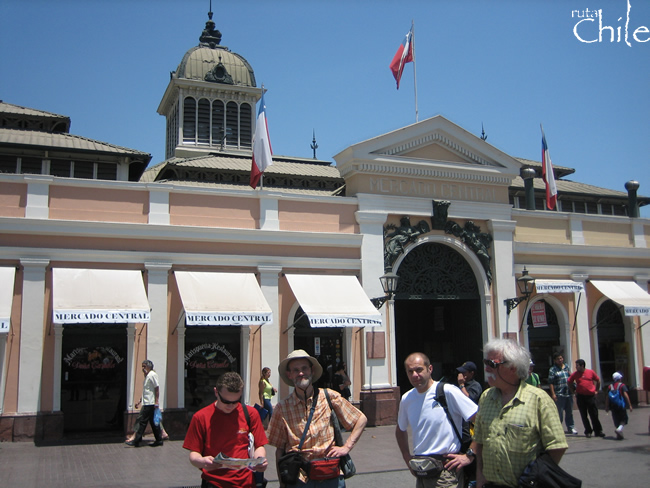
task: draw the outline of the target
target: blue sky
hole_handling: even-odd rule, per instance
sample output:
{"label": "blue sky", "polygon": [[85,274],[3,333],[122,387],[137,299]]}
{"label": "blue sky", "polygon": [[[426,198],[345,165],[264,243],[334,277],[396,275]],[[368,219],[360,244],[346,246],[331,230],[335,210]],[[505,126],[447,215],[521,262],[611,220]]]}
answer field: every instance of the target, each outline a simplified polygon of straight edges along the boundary
{"label": "blue sky", "polygon": [[[630,178],[640,181],[640,194],[650,196],[649,142],[650,138],[650,42],[637,42],[632,34],[639,28],[638,40],[650,39],[641,26],[650,27],[650,0],[629,0],[628,46],[625,40],[628,0],[363,0],[213,0],[214,19],[223,36],[222,44],[246,58],[253,67],[258,84],[264,83],[273,153],[311,158],[312,129],[316,132],[319,159],[329,160],[348,146],[415,122],[413,65],[407,65],[399,92],[387,66],[414,19],[415,27],[419,120],[440,114],[479,136],[483,123],[490,144],[511,155],[540,161],[541,139],[539,124],[543,123],[554,164],[576,168],[573,180],[622,191]],[[0,100],[72,117],[71,133],[152,153],[154,164],[164,159],[165,120],[156,111],[170,77],[186,51],[195,45],[207,19],[209,0],[3,0],[0,4]],[[601,9],[603,25],[613,26],[616,42],[610,42],[608,29],[598,40],[598,19],[589,16]],[[574,27],[583,39],[596,42],[582,42],[574,35]],[[621,41],[616,43],[617,28],[621,27]],[[650,217],[647,206],[641,215]]]}

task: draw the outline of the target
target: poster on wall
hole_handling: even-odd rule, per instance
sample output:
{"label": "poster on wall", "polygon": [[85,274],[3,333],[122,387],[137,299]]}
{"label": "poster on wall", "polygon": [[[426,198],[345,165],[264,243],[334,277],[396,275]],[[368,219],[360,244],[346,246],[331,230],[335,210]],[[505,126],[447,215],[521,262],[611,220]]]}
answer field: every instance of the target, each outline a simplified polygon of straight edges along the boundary
{"label": "poster on wall", "polygon": [[231,352],[225,344],[211,342],[213,343],[204,343],[190,349],[185,356],[185,363],[186,369],[224,369],[231,370],[234,366],[236,362],[236,358]]}
{"label": "poster on wall", "polygon": [[548,326],[546,314],[545,302],[539,301],[533,304],[531,308],[531,315],[532,319],[533,327],[546,327]]}
{"label": "poster on wall", "polygon": [[67,368],[77,370],[109,370],[114,369],[125,360],[120,354],[111,347],[96,346],[98,347],[81,347],[75,348],[63,357],[63,361]]}

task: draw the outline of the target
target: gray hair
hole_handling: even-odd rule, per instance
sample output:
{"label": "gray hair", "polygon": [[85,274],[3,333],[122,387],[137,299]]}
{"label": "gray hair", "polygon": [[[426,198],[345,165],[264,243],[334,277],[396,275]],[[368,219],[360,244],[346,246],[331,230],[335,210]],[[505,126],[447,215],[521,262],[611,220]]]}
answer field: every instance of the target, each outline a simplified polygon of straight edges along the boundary
{"label": "gray hair", "polygon": [[153,370],[154,366],[154,365],[152,361],[147,359],[142,362],[142,365],[147,367]]}
{"label": "gray hair", "polygon": [[529,351],[527,350],[516,342],[508,339],[494,339],[485,344],[483,351],[486,356],[492,353],[501,354],[503,362],[508,362],[515,366],[518,377],[522,380],[524,380],[528,377],[531,358]]}

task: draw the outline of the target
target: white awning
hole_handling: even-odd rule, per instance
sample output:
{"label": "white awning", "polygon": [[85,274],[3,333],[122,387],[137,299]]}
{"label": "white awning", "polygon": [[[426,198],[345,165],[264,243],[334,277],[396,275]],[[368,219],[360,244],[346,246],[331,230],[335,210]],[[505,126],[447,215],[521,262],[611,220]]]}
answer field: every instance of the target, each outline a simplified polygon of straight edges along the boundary
{"label": "white awning", "polygon": [[372,304],[356,277],[352,276],[328,275],[287,275],[286,276],[293,292],[307,316],[312,327],[348,327],[381,326],[382,322],[381,314]]}
{"label": "white awning", "polygon": [[0,267],[0,333],[8,333],[10,326],[10,319],[14,293],[15,267]]}
{"label": "white awning", "polygon": [[194,272],[175,271],[175,275],[186,316],[186,322],[187,326],[207,325],[242,326],[269,324],[273,322],[272,310],[265,298],[254,274],[249,273]]}
{"label": "white awning", "polygon": [[113,270],[97,269],[53,268],[53,322],[60,324],[95,323],[148,323],[150,319],[150,307],[145,290],[141,271],[135,270]]}
{"label": "white awning", "polygon": [[630,281],[605,281],[589,280],[593,285],[606,296],[613,301],[624,307],[625,315],[629,316],[650,315],[650,295],[634,282]]}
{"label": "white awning", "polygon": [[585,291],[583,282],[578,282],[571,280],[551,280],[535,279],[535,286],[538,293],[576,293]]}

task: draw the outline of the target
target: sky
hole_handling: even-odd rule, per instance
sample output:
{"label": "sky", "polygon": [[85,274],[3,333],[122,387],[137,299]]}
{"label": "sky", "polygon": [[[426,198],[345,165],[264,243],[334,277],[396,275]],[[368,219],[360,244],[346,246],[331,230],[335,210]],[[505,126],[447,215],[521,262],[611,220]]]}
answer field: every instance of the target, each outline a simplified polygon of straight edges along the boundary
{"label": "sky", "polygon": [[[246,58],[253,68],[258,86],[263,83],[273,154],[312,158],[312,134],[316,134],[318,159],[329,160],[349,146],[415,123],[415,85],[419,121],[441,114],[478,137],[485,128],[488,143],[512,156],[541,161],[541,123],[544,127],[553,164],[576,169],[568,179],[620,191],[631,178],[640,182],[639,195],[650,196],[650,41],[650,8],[649,0],[212,0],[213,19],[223,36],[221,44]],[[71,117],[71,133],[153,154],[152,165],[164,161],[165,119],[156,112],[170,78],[187,50],[197,45],[210,8],[209,0],[3,0],[0,4],[0,100]],[[407,64],[398,91],[388,64],[414,21],[416,64]],[[649,205],[640,214],[650,218]]]}

